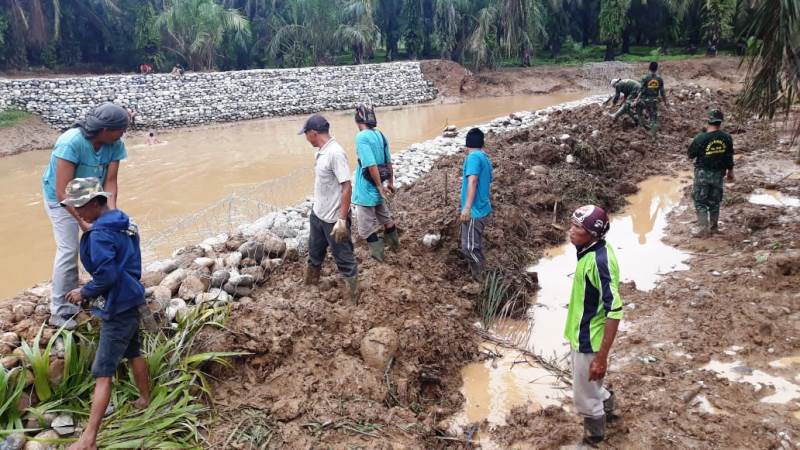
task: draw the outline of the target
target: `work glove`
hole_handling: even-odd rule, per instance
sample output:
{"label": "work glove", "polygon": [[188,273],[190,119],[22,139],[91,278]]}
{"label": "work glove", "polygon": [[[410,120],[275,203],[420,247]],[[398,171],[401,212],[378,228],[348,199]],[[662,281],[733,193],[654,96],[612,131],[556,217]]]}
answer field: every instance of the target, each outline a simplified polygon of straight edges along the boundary
{"label": "work glove", "polygon": [[344,239],[349,237],[350,232],[347,226],[346,219],[338,219],[332,230],[332,236],[336,242],[340,242]]}

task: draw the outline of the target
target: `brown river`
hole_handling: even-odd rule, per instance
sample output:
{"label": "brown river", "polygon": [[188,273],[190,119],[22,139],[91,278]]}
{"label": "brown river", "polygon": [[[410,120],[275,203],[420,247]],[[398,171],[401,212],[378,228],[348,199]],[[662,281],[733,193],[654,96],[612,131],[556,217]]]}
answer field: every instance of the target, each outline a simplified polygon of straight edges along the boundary
{"label": "brown river", "polygon": [[[289,117],[241,122],[235,124],[169,131],[158,134],[161,144],[147,145],[142,133],[125,138],[129,155],[120,168],[118,206],[132,216],[141,227],[147,258],[167,255],[178,246],[197,243],[215,234],[231,231],[243,221],[253,220],[272,209],[297,204],[312,191],[314,152],[303,136],[297,134],[304,117]],[[12,296],[25,289],[50,278],[54,245],[50,225],[42,205],[41,174],[50,157],[50,151],[36,151],[0,159],[0,234],[3,238],[0,248],[0,299]],[[461,127],[481,123],[512,112],[538,109],[582,98],[582,93],[472,99],[462,103],[417,105],[378,110],[379,127],[386,135],[394,152],[413,144],[436,137],[447,124]],[[357,131],[350,112],[333,112],[325,114],[331,123],[332,133],[348,152],[354,166],[354,137]]]}

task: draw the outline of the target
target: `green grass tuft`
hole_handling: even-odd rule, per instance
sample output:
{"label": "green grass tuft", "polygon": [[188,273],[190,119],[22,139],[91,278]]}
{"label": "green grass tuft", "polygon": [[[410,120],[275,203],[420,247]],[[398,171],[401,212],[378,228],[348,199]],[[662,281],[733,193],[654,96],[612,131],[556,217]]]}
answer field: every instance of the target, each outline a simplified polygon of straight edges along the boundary
{"label": "green grass tuft", "polygon": [[32,114],[25,111],[14,109],[9,109],[11,110],[0,111],[0,129],[10,127],[22,122],[28,119]]}

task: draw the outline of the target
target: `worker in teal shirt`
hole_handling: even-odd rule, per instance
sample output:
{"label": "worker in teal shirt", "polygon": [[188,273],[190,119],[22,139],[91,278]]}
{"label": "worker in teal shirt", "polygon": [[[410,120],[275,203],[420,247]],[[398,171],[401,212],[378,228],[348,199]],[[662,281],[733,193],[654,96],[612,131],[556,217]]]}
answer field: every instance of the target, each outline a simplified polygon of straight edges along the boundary
{"label": "worker in teal shirt", "polygon": [[485,264],[485,259],[482,246],[482,236],[485,228],[488,224],[492,210],[490,195],[492,179],[492,165],[484,149],[484,134],[479,128],[473,128],[467,133],[466,142],[468,153],[463,166],[463,176],[461,192],[461,211],[460,215],[461,227],[461,250],[468,262],[472,276],[476,280],[482,280]]}
{"label": "worker in teal shirt", "polygon": [[129,118],[127,110],[113,103],[104,103],[88,113],[85,119],[66,131],[57,139],[48,164],[43,173],[42,186],[45,208],[52,225],[56,246],[51,288],[50,325],[71,329],[77,326],[72,317],[79,312],[79,307],[68,302],[64,297],[68,292],[78,287],[78,256],[79,230],[88,230],[90,225],[81,219],[72,207],[59,205],[64,200],[66,184],[72,179],[93,177],[99,179],[104,191],[111,193],[108,203],[109,209],[115,209],[117,196],[117,177],[120,161],[126,158],[127,152],[121,138],[128,126]]}

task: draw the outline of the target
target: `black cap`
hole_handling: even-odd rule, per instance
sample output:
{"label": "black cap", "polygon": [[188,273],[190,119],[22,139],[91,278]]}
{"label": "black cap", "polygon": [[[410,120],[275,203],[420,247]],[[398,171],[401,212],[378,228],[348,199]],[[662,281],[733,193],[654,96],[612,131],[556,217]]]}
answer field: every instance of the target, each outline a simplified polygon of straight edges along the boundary
{"label": "black cap", "polygon": [[709,112],[708,124],[720,124],[722,123],[724,119],[724,115],[722,111],[718,109],[714,109]]}
{"label": "black cap", "polygon": [[303,134],[308,131],[315,131],[323,133],[328,133],[330,128],[330,124],[323,116],[318,114],[314,114],[307,119],[304,125],[301,129],[298,134]]}
{"label": "black cap", "polygon": [[466,147],[471,148],[478,149],[483,148],[484,144],[484,133],[478,128],[473,128],[468,131],[466,138]]}
{"label": "black cap", "polygon": [[654,72],[658,70],[658,62],[654,61],[651,61],[649,65],[649,70]]}

